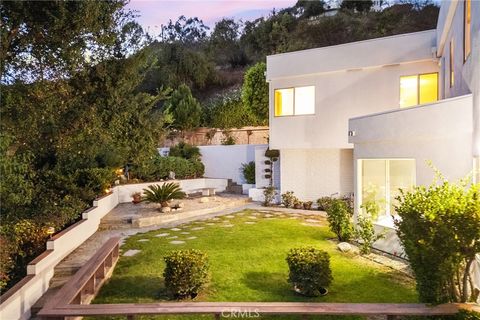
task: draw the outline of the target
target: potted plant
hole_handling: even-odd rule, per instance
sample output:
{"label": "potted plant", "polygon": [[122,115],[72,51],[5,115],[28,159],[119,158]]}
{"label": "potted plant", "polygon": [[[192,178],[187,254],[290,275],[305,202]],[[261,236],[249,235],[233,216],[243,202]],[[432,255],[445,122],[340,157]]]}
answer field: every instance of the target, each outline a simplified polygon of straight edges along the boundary
{"label": "potted plant", "polygon": [[185,198],[185,194],[177,183],[169,182],[171,183],[165,183],[162,185],[149,185],[148,189],[144,189],[144,201],[151,203],[157,203],[161,205],[161,207],[168,207],[171,200],[177,199],[181,199]]}
{"label": "potted plant", "polygon": [[313,202],[311,201],[307,201],[303,203],[303,208],[306,210],[311,210]]}
{"label": "potted plant", "polygon": [[141,192],[135,192],[131,194],[132,199],[133,198],[132,202],[133,204],[137,204],[141,202],[142,201],[141,196],[142,195]]}
{"label": "potted plant", "polygon": [[296,199],[295,199],[293,207],[296,209],[301,209],[303,208],[303,204],[300,200]]}

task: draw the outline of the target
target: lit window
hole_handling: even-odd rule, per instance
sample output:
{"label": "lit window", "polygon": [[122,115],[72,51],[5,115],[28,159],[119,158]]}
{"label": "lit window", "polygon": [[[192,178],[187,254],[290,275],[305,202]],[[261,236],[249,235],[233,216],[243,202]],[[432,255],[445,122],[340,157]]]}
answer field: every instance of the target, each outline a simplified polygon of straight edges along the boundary
{"label": "lit window", "polygon": [[274,95],[275,116],[305,115],[314,114],[315,112],[315,86],[307,86],[305,87],[300,87],[281,89],[276,89]]}
{"label": "lit window", "polygon": [[450,54],[449,65],[450,83],[450,87],[453,87],[455,78],[454,75],[454,45],[453,38],[450,42]]}
{"label": "lit window", "polygon": [[430,103],[438,100],[438,73],[431,73],[429,74],[425,74],[409,76],[404,76],[400,77],[400,106],[401,108],[413,106],[420,104]]}
{"label": "lit window", "polygon": [[465,0],[464,7],[465,5],[464,12],[464,61],[466,61],[471,51],[471,0]]}

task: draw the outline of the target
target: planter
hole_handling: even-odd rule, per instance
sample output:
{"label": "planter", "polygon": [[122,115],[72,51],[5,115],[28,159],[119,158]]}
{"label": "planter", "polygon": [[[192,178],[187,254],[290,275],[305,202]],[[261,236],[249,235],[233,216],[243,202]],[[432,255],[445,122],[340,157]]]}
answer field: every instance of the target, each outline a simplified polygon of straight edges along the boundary
{"label": "planter", "polygon": [[137,204],[141,202],[142,198],[141,200],[141,194],[135,195],[137,194],[133,195],[132,196],[133,200],[132,201],[133,204]]}
{"label": "planter", "polygon": [[298,203],[293,205],[294,209],[303,209],[303,204],[302,203],[298,204]]}

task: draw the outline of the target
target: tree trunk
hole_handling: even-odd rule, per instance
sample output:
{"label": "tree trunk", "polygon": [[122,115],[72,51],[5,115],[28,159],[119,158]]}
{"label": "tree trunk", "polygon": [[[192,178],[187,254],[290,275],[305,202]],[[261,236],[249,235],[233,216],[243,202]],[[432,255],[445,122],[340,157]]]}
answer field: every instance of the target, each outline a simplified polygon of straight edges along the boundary
{"label": "tree trunk", "polygon": [[467,302],[469,293],[472,290],[468,290],[469,281],[468,280],[470,276],[470,269],[472,264],[475,260],[475,257],[473,257],[467,262],[463,276],[463,285],[462,283],[463,289],[461,301],[462,302],[464,303]]}

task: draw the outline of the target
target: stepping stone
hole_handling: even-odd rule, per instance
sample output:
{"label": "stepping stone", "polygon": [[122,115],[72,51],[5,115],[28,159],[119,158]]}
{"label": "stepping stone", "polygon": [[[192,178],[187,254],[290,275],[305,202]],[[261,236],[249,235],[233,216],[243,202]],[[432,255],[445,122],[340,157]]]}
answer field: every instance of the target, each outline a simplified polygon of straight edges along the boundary
{"label": "stepping stone", "polygon": [[[205,228],[203,227],[195,227],[193,228],[190,229],[194,231],[197,230],[201,230]],[[208,225],[215,225],[212,223],[210,224]]]}
{"label": "stepping stone", "polygon": [[319,220],[311,219],[307,219],[304,221],[311,223],[320,223],[320,221]]}
{"label": "stepping stone", "polygon": [[235,218],[235,217],[231,215],[227,215],[226,217],[225,215],[225,218],[230,219]]}
{"label": "stepping stone", "polygon": [[217,221],[221,219],[217,217],[215,217],[211,219],[211,220]]}
{"label": "stepping stone", "polygon": [[250,216],[247,218],[252,219],[257,219],[257,217],[255,216]]}
{"label": "stepping stone", "polygon": [[173,231],[179,231],[182,229],[178,228],[173,228],[169,230]]}
{"label": "stepping stone", "polygon": [[198,238],[196,236],[192,236],[185,239],[189,240],[192,240]]}
{"label": "stepping stone", "polygon": [[274,216],[270,214],[269,214],[265,214],[265,216],[263,217],[270,218]]}
{"label": "stepping stone", "polygon": [[297,213],[293,213],[289,215],[292,215],[290,216],[298,217],[301,215]]}
{"label": "stepping stone", "polygon": [[139,239],[138,242],[147,242],[151,240],[148,239]]}
{"label": "stepping stone", "polygon": [[256,224],[256,222],[252,221],[246,221],[245,224]]}
{"label": "stepping stone", "polygon": [[270,213],[271,211],[264,210],[260,210],[259,212],[264,213]]}
{"label": "stepping stone", "polygon": [[283,213],[282,212],[278,212],[274,211],[273,213],[274,215],[283,216]]}
{"label": "stepping stone", "polygon": [[185,242],[186,241],[177,240],[173,240],[175,241],[170,241],[170,244],[178,245],[179,244],[184,244]]}
{"label": "stepping stone", "polygon": [[165,237],[171,234],[169,233],[163,233],[155,235],[155,237]]}
{"label": "stepping stone", "polygon": [[190,234],[190,232],[181,232],[181,234],[186,235]]}
{"label": "stepping stone", "polygon": [[237,215],[242,216],[246,213],[243,212],[238,212]]}
{"label": "stepping stone", "polygon": [[251,215],[256,216],[260,215],[260,213],[258,212],[254,212],[252,213],[251,214]]}
{"label": "stepping stone", "polygon": [[175,239],[179,237],[177,236],[173,236],[171,237],[166,238],[168,239]]}
{"label": "stepping stone", "polygon": [[[211,226],[215,225],[215,223],[206,223],[206,225]],[[192,228],[192,230],[193,230],[193,229]],[[197,228],[197,230],[198,230],[198,229]]]}
{"label": "stepping stone", "polygon": [[123,254],[123,256],[130,257],[135,255],[139,253],[140,252],[142,251],[140,250],[135,249],[131,249],[127,251]]}
{"label": "stepping stone", "polygon": [[302,225],[307,226],[316,227],[320,227],[322,226],[318,224],[308,223],[302,223]]}
{"label": "stepping stone", "polygon": [[232,227],[235,225],[231,224],[224,224],[223,227]]}

